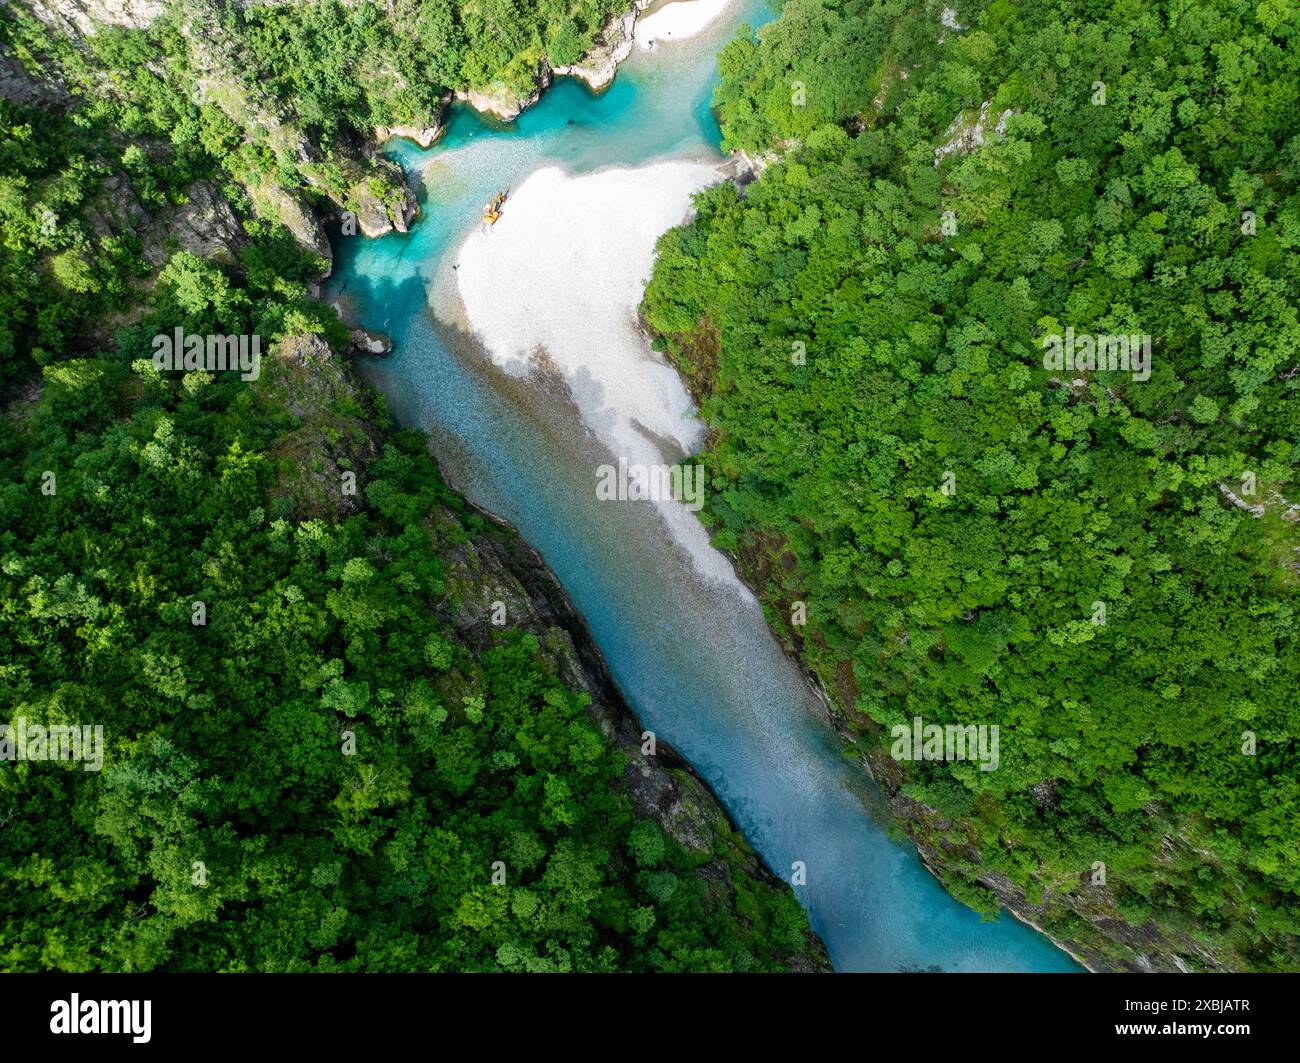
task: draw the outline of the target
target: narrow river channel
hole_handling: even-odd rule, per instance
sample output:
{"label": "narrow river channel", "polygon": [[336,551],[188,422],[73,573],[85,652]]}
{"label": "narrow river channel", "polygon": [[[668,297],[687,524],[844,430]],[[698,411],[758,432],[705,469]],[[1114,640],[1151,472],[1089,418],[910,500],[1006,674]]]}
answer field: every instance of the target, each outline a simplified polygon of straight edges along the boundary
{"label": "narrow river channel", "polygon": [[[583,615],[618,684],[647,727],[681,751],[710,782],[746,836],[776,872],[788,878],[795,861],[806,867],[806,884],[795,889],[839,970],[1078,971],[1070,957],[1008,915],[990,924],[947,896],[908,846],[889,837],[881,798],[867,775],[847,758],[800,674],[776,644],[755,601],[732,579],[710,578],[651,503],[609,503],[595,498],[593,468],[612,459],[606,441],[591,429],[553,374],[511,375],[495,365],[469,334],[456,306],[455,259],[495,190],[518,187],[540,167],[559,167],[572,175],[672,160],[720,163],[718,130],[708,110],[719,50],[743,22],[755,26],[775,15],[761,0],[734,0],[710,28],[692,39],[634,51],[609,89],[598,97],[574,80],[562,78],[515,122],[501,126],[457,105],[443,139],[427,152],[400,140],[388,146],[419,189],[423,212],[409,235],[342,239],[326,294],[349,318],[391,335],[396,352],[362,367],[401,423],[426,430],[447,477],[472,500],[511,521],[548,562]],[[537,247],[536,270],[548,270],[548,247]]]}

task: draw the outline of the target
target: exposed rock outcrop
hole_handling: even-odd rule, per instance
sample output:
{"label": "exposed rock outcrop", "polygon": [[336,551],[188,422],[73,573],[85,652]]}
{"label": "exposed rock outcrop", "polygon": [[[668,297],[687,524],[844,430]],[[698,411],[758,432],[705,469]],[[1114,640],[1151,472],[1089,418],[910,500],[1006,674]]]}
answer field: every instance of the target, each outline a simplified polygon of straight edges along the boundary
{"label": "exposed rock outcrop", "polygon": [[33,76],[15,57],[6,53],[0,53],[0,98],[24,105],[42,108],[48,110],[61,110],[71,105],[75,100],[59,78]]}
{"label": "exposed rock outcrop", "polygon": [[361,327],[354,327],[350,332],[350,344],[349,353],[356,355],[363,355],[377,357],[389,353],[392,349],[392,342],[387,336],[379,332]]}
{"label": "exposed rock outcrop", "polygon": [[[493,602],[504,604],[507,624],[536,634],[558,675],[569,687],[590,695],[589,715],[626,758],[622,783],[636,811],[658,822],[664,831],[690,852],[713,856],[697,870],[719,903],[732,905],[736,891],[733,876],[738,872],[779,889],[787,888],[748,846],[709,787],[674,749],[659,740],[653,755],[642,754],[644,728],[618,690],[583,621],[540,556],[505,523],[487,513],[496,530],[451,547],[442,556],[453,609],[448,618],[467,642],[482,649],[491,643]],[[809,931],[803,952],[789,960],[792,971],[830,971],[829,959],[821,942]]]}
{"label": "exposed rock outcrop", "polygon": [[27,0],[28,5],[36,16],[48,24],[74,36],[86,36],[94,33],[98,26],[117,26],[130,29],[146,29],[163,13],[167,0]]}
{"label": "exposed rock outcrop", "polygon": [[173,239],[181,249],[224,264],[232,264],[237,261],[239,250],[247,239],[244,229],[225,196],[213,181],[198,181],[189,187],[187,201],[152,217],[145,238],[144,258],[154,265],[161,265],[171,257],[166,248]]}
{"label": "exposed rock outcrop", "polygon": [[946,130],[944,143],[934,149],[934,162],[937,166],[948,154],[958,153],[964,155],[976,150],[993,137],[999,138],[1005,134],[1009,118],[1021,112],[1017,109],[1007,109],[998,113],[990,128],[990,101],[984,101],[977,115],[973,117],[968,113],[959,114]]}
{"label": "exposed rock outcrop", "polygon": [[444,127],[440,122],[431,126],[421,127],[407,125],[375,126],[374,135],[375,142],[380,144],[391,138],[404,138],[412,141],[424,149],[431,147],[442,134]]}
{"label": "exposed rock outcrop", "polygon": [[196,181],[189,187],[185,201],[178,204],[169,203],[160,209],[140,202],[127,176],[117,171],[104,179],[96,195],[83,209],[83,215],[95,233],[101,237],[129,235],[141,240],[143,258],[154,267],[163,266],[178,249],[225,264],[233,264],[247,238],[242,225],[218,185],[210,180]]}
{"label": "exposed rock outcrop", "polygon": [[543,59],[534,74],[534,88],[525,95],[499,82],[484,88],[470,88],[459,90],[455,93],[455,98],[467,103],[481,113],[493,116],[502,121],[511,121],[540,98],[541,94],[551,83],[552,77],[550,68]]}
{"label": "exposed rock outcrop", "polygon": [[319,218],[300,193],[272,183],[260,183],[246,186],[253,209],[262,219],[283,225],[303,249],[324,259],[328,263],[332,262],[332,252],[328,238]]}
{"label": "exposed rock outcrop", "polygon": [[576,64],[555,66],[552,71],[557,75],[573,76],[584,81],[594,90],[604,89],[613,81],[619,64],[629,56],[633,48],[635,22],[639,13],[649,6],[652,0],[635,0],[633,8],[625,12],[612,14],[602,28],[590,52]]}
{"label": "exposed rock outcrop", "polygon": [[278,473],[273,495],[286,501],[294,518],[349,515],[360,510],[364,504],[364,473],[380,451],[378,436],[370,424],[341,411],[357,408],[358,393],[344,360],[337,356],[321,336],[310,334],[286,338],[262,361],[263,393],[286,408],[300,421],[296,429],[278,440],[271,455]]}
{"label": "exposed rock outcrop", "polygon": [[418,201],[406,182],[400,168],[388,159],[375,158],[378,175],[367,178],[356,185],[350,193],[359,228],[365,236],[373,238],[394,231],[406,233],[419,210]]}

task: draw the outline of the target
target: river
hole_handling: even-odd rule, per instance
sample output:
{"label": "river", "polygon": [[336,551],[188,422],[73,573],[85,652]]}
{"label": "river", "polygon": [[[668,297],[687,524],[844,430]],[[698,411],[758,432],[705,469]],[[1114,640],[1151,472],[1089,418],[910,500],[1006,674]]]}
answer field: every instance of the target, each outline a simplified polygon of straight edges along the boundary
{"label": "river", "polygon": [[[709,110],[718,50],[743,22],[755,27],[775,14],[762,0],[734,0],[713,26],[692,39],[634,51],[609,89],[597,96],[576,80],[562,78],[514,122],[503,126],[456,105],[442,140],[426,152],[403,140],[387,145],[417,187],[423,212],[409,234],[340,239],[325,298],[338,301],[347,317],[392,336],[395,352],[361,367],[402,424],[424,429],[447,478],[474,502],[510,520],[547,561],[584,617],[617,683],[646,726],[680,751],[710,783],[756,851],[784,878],[800,863],[807,881],[794,889],[839,970],[1070,971],[1079,967],[1043,937],[1006,915],[990,924],[949,897],[906,844],[891,838],[883,799],[866,773],[847,756],[796,666],[780,650],[753,598],[725,580],[705,578],[650,504],[612,504],[595,499],[591,469],[609,456],[552,376],[509,376],[492,364],[447,306],[454,303],[453,254],[479,222],[481,206],[498,189],[516,187],[542,165],[579,173],[662,160],[720,161],[718,130]],[[546,269],[546,248],[538,248],[538,269]]]}

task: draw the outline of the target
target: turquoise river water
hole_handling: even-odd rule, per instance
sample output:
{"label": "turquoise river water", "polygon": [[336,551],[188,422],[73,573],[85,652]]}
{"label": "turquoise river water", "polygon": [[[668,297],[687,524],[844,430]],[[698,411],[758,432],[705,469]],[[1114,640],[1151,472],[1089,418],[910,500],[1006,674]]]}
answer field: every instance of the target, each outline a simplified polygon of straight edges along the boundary
{"label": "turquoise river water", "polygon": [[806,884],[794,888],[839,970],[1072,971],[1079,967],[1048,940],[1007,915],[990,924],[949,897],[908,846],[889,837],[883,800],[864,770],[847,758],[799,670],[780,650],[754,601],[723,584],[700,577],[647,503],[600,504],[592,488],[593,461],[605,460],[560,386],[500,373],[458,326],[436,317],[434,293],[450,288],[450,258],[494,191],[515,186],[540,165],[559,165],[574,173],[665,159],[719,160],[719,133],[709,108],[719,49],[743,22],[755,27],[775,14],[762,0],[735,0],[713,27],[695,38],[632,54],[609,89],[597,96],[575,80],[560,78],[536,104],[508,126],[481,119],[468,108],[453,107],[443,139],[426,152],[403,140],[387,146],[417,187],[423,211],[411,232],[377,239],[341,238],[326,294],[349,318],[390,335],[395,353],[361,367],[402,423],[429,431],[434,453],[451,481],[475,502],[511,521],[543,556],[586,621],[619,686],[646,726],[683,753],[712,786],[752,845],[777,873],[789,879],[796,860],[806,867]]}

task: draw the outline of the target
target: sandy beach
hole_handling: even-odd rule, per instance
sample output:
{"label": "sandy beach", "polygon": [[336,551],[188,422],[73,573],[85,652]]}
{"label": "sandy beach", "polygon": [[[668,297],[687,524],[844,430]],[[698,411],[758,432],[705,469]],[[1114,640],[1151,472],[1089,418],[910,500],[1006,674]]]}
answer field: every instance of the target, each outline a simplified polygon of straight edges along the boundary
{"label": "sandy beach", "polygon": [[686,39],[700,32],[713,22],[731,2],[731,0],[679,0],[663,7],[646,17],[637,21],[634,31],[634,37],[640,48],[647,49],[663,42]]}
{"label": "sandy beach", "polygon": [[[517,375],[544,367],[558,374],[566,383],[584,421],[614,458],[645,466],[671,464],[697,450],[704,431],[678,374],[649,348],[638,328],[637,311],[652,266],[655,241],[664,231],[688,219],[692,194],[723,178],[715,164],[666,162],[643,167],[611,169],[574,177],[553,166],[538,170],[512,193],[496,226],[478,226],[461,247],[455,279],[467,322],[497,364]],[[704,575],[733,582],[734,576],[724,558],[713,549],[696,517],[677,501],[658,503],[678,542],[686,548]]]}

